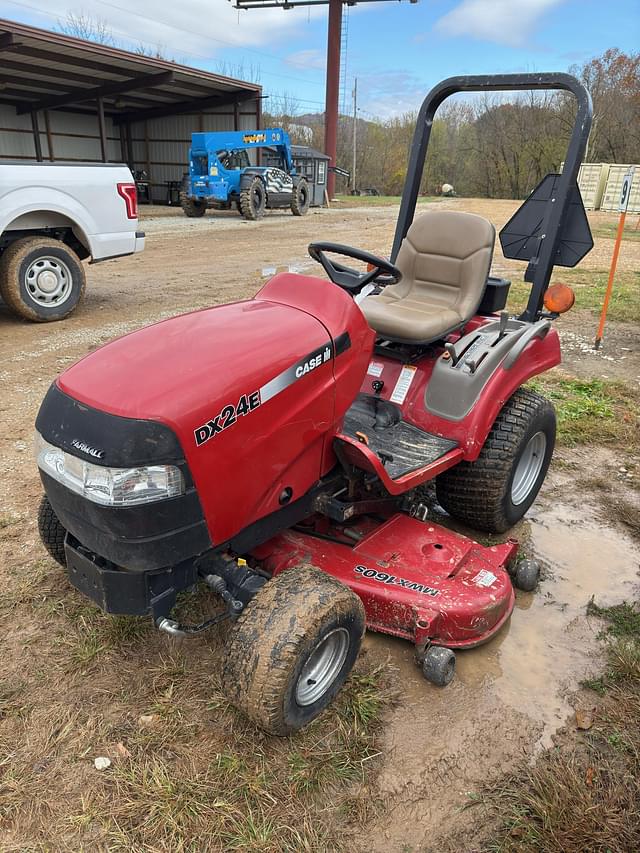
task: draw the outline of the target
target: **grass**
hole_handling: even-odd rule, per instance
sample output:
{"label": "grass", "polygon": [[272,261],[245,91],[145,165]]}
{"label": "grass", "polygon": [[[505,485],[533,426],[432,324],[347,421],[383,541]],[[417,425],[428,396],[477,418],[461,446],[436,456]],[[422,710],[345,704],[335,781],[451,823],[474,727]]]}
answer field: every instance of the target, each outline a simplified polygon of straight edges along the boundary
{"label": "grass", "polygon": [[[609,221],[592,224],[591,228],[593,237],[596,238],[615,239],[617,234],[618,226],[618,216]],[[638,219],[637,215],[629,214],[626,220],[622,240],[636,242],[640,241],[640,230],[637,226]]]}
{"label": "grass", "polygon": [[631,448],[638,445],[638,431],[640,427],[640,395],[624,383],[610,380],[590,379],[579,379],[555,371],[537,377],[529,383],[530,387],[547,397],[555,404],[558,423],[558,442],[567,446],[594,444],[614,447]]}
{"label": "grass", "polygon": [[[383,713],[395,699],[386,669],[363,655],[333,707],[302,732],[288,739],[268,737],[230,707],[218,684],[222,637],[220,631],[186,644],[165,639],[144,619],[106,616],[66,585],[61,570],[47,559],[27,564],[9,578],[10,594],[5,602],[15,621],[34,614],[50,640],[44,649],[22,645],[22,667],[6,668],[0,695],[0,833],[2,850],[105,849],[112,851],[271,851],[336,852],[351,849],[352,830],[366,813],[367,783],[377,770]],[[197,593],[181,602],[188,610],[206,609],[207,600]],[[112,766],[100,773],[92,764],[97,755],[110,757]]]}
{"label": "grass", "polygon": [[[602,306],[608,279],[608,270],[594,271],[578,268],[574,270],[557,270],[553,280],[561,281],[571,286],[576,295],[575,307],[588,310],[599,316]],[[620,321],[640,322],[640,272],[618,270],[615,278],[607,315],[608,319]],[[508,309],[517,314],[525,308],[530,291],[530,286],[521,282],[513,281],[509,292]]]}
{"label": "grass", "polygon": [[[381,207],[388,206],[399,205],[401,201],[401,196],[353,196],[349,194],[337,194],[335,200],[332,204],[338,203],[339,205],[347,207],[369,207],[376,206]],[[429,203],[441,201],[441,197],[433,196],[421,196],[418,200],[418,204],[429,202]]]}
{"label": "grass", "polygon": [[611,607],[601,607],[591,602],[588,608],[589,614],[605,621],[602,638],[606,641],[607,669],[601,678],[583,684],[595,693],[594,723],[592,729],[580,735],[571,748],[557,748],[546,752],[533,767],[526,767],[486,789],[479,800],[497,824],[484,850],[505,853],[579,853],[586,851],[633,853],[640,847],[640,610],[636,604],[624,603]]}

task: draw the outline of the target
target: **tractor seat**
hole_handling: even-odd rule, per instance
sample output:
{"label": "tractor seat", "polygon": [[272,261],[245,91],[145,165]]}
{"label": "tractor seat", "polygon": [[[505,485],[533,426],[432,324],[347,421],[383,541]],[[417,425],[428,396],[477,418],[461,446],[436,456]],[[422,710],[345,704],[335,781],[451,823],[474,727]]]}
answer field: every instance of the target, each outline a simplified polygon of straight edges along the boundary
{"label": "tractor seat", "polygon": [[365,298],[360,305],[370,326],[382,338],[403,343],[426,344],[439,340],[466,323],[474,316],[481,302],[490,268],[495,240],[495,230],[492,224],[476,214],[448,211],[428,211],[414,220],[402,244],[395,263],[404,275],[399,283],[385,287],[381,294]]}

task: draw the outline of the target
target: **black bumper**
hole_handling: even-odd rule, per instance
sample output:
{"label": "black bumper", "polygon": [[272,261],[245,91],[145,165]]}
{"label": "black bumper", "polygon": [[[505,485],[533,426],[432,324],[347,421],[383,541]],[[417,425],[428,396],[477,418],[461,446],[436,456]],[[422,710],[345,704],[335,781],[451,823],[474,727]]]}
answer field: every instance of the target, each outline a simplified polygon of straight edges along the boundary
{"label": "black bumper", "polygon": [[116,507],[99,505],[73,492],[42,471],[41,476],[46,494],[62,525],[87,549],[119,567],[134,571],[153,571],[166,568],[198,555],[211,548],[211,542],[197,492],[177,437],[169,427],[158,422],[121,417],[86,406],[64,393],[54,384],[46,395],[37,418],[36,428],[46,441],[74,455],[96,461],[77,449],[78,438],[88,446],[99,449],[99,464],[115,467],[127,467],[161,464],[175,465],[182,473],[185,484],[185,494],[169,499],[131,507]]}
{"label": "black bumper", "polygon": [[68,533],[65,543],[65,550],[69,580],[76,589],[91,599],[104,611],[111,614],[144,615],[151,614],[156,619],[168,616],[176,601],[176,594],[197,582],[197,571],[193,561],[157,572],[132,572],[110,568],[101,565],[102,561],[81,545]]}

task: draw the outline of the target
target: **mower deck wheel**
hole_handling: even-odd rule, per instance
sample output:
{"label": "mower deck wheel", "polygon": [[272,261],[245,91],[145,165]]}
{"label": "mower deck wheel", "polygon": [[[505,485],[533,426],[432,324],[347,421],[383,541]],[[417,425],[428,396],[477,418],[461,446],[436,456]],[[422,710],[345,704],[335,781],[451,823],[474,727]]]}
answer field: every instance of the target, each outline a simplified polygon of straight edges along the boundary
{"label": "mower deck wheel", "polygon": [[45,548],[51,557],[60,565],[66,569],[66,556],[64,546],[66,531],[54,511],[46,495],[41,500],[38,512],[38,529],[41,540]]}
{"label": "mower deck wheel", "polygon": [[517,589],[528,592],[534,591],[538,585],[540,577],[540,567],[536,560],[524,559],[516,564],[513,578],[513,582]]}
{"label": "mower deck wheel", "polygon": [[450,649],[437,646],[431,646],[427,651],[424,658],[422,667],[424,678],[435,685],[443,687],[448,685],[454,677],[455,669],[455,653]]}
{"label": "mower deck wheel", "polygon": [[250,602],[230,631],[222,671],[222,686],[231,702],[268,733],[284,736],[307,725],[327,707],[344,683],[357,657],[365,627],[365,615],[361,601],[352,591],[331,576],[311,567],[301,567],[286,570],[265,584]]}

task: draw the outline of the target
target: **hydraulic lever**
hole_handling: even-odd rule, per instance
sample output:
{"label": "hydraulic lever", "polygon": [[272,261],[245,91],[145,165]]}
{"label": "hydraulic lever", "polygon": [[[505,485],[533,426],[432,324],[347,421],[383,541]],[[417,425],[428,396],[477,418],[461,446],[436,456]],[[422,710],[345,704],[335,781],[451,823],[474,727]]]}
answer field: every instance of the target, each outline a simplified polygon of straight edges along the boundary
{"label": "hydraulic lever", "polygon": [[445,350],[449,355],[452,366],[455,367],[461,357],[458,353],[453,343],[447,342],[443,345]]}

